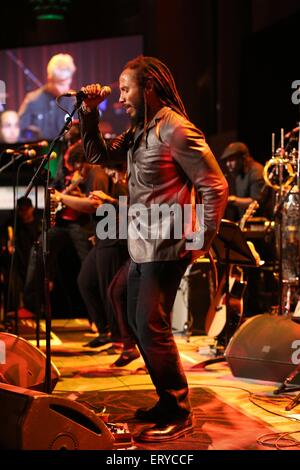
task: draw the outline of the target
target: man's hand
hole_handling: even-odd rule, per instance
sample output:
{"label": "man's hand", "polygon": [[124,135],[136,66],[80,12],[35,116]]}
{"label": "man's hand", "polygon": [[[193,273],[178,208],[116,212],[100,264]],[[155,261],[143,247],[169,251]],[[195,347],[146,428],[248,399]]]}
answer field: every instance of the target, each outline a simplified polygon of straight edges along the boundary
{"label": "man's hand", "polygon": [[100,200],[104,202],[112,203],[116,203],[117,201],[116,199],[110,196],[104,192],[100,190],[97,190],[90,193],[89,197]]}
{"label": "man's hand", "polygon": [[89,110],[96,109],[101,102],[105,100],[110,93],[110,88],[105,86],[103,87],[98,83],[96,84],[91,84],[81,88],[81,92],[82,91],[88,96],[83,100],[84,106],[83,104],[83,109]]}
{"label": "man's hand", "polygon": [[56,190],[55,190],[51,197],[53,197],[54,200],[58,203],[62,202],[62,193]]}
{"label": "man's hand", "polygon": [[228,203],[235,205],[237,204],[237,196],[233,195],[230,195],[228,198]]}
{"label": "man's hand", "polygon": [[253,201],[254,200],[250,197],[239,197],[234,195],[230,195],[228,198],[228,203],[230,204],[238,207],[244,209],[248,208],[248,207]]}

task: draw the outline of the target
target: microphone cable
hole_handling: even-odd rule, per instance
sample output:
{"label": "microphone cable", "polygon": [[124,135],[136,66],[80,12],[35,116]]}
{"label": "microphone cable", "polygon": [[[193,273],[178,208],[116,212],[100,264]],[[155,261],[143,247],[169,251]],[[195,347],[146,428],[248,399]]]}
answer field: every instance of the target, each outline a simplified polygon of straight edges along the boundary
{"label": "microphone cable", "polygon": [[55,101],[57,105],[71,120],[69,126],[69,128],[65,130],[64,134],[69,131],[72,125],[72,120],[70,112],[67,110],[60,104],[60,100],[63,96],[64,95],[60,95],[55,98]]}

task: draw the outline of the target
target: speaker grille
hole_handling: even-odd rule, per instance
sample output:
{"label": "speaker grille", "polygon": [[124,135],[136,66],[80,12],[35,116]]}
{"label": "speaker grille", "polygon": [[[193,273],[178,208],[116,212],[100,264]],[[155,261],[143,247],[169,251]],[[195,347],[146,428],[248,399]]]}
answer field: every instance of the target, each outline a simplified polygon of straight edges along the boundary
{"label": "speaker grille", "polygon": [[[2,363],[0,363],[0,382],[27,388],[38,390],[44,390],[46,355],[23,338],[12,334],[0,332],[0,343],[2,346]],[[51,367],[51,391],[55,387],[60,375],[58,370],[52,362]]]}
{"label": "speaker grille", "polygon": [[[298,346],[296,341],[300,340],[300,325],[285,317],[263,314],[252,318],[246,321],[235,334],[230,341],[225,353],[225,357],[234,376],[248,378],[258,379],[275,382],[283,382],[290,373],[295,370],[298,364],[297,359],[297,346],[299,351],[299,360],[300,358],[300,342]],[[294,377],[293,383],[300,384],[300,369],[298,374]]]}

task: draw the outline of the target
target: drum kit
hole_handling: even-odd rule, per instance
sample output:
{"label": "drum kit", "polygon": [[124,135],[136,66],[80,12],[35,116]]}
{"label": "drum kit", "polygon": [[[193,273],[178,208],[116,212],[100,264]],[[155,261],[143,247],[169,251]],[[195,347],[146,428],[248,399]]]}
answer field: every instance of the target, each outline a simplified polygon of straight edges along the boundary
{"label": "drum kit", "polygon": [[[265,298],[265,309],[272,311],[290,318],[296,321],[300,320],[300,157],[300,140],[297,134],[300,128],[296,128],[286,134],[281,129],[281,148],[275,149],[275,134],[272,134],[272,156],[266,163],[263,170],[263,176],[266,187],[272,188],[275,201],[270,219],[263,217],[248,217],[244,226],[240,227],[248,244],[250,239],[264,260],[262,279],[265,277],[266,287]],[[196,266],[190,265],[185,275],[178,292],[174,306],[173,328],[178,331],[186,332],[191,330],[191,325],[199,315],[200,310],[198,306],[194,316],[189,301],[191,293],[186,286],[190,286],[191,270]],[[201,330],[211,337],[218,337],[218,334],[210,335],[205,323],[213,301],[214,295],[208,285],[206,279],[205,290],[210,292],[209,305],[201,309]],[[207,273],[211,276],[210,267],[205,270],[202,265],[198,264],[196,272]],[[273,306],[277,299],[273,292],[278,284],[278,308]],[[270,287],[272,291],[271,296],[269,292]],[[197,285],[199,291],[199,284],[199,279]],[[182,311],[186,312],[182,317]],[[180,317],[177,312],[181,312]]]}
{"label": "drum kit", "polygon": [[281,147],[275,151],[275,134],[272,134],[272,158],[265,164],[263,174],[266,185],[270,186],[274,190],[276,200],[273,217],[274,221],[273,227],[275,231],[276,249],[278,261],[279,287],[279,313],[296,319],[300,305],[300,288],[299,284],[300,276],[300,165],[299,150],[300,140],[297,136],[299,133],[299,127],[297,127],[285,135],[283,130],[281,130]]}

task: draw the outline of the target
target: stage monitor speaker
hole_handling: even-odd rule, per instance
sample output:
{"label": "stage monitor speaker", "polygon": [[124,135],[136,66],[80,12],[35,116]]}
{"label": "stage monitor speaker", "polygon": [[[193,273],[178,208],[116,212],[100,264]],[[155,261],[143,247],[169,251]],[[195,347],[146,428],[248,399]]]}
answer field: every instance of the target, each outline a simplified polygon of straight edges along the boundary
{"label": "stage monitor speaker", "polygon": [[102,420],[93,411],[81,404],[68,399],[5,384],[0,384],[0,420],[1,424],[0,431],[0,448],[8,450],[110,450],[113,446],[114,438]]}
{"label": "stage monitor speaker", "polygon": [[191,330],[192,334],[205,334],[205,320],[210,304],[210,293],[213,288],[212,273],[209,259],[203,258],[198,261],[188,266],[179,286],[172,310],[172,325],[173,329],[179,332],[185,331],[185,326],[191,319]]}
{"label": "stage monitor speaker", "polygon": [[[31,389],[43,391],[45,383],[45,373],[46,355],[23,338],[9,333],[0,332],[0,382]],[[51,367],[51,390],[53,390],[59,378],[60,374],[56,367],[52,362]]]}
{"label": "stage monitor speaker", "polygon": [[[285,317],[263,314],[248,319],[237,331],[230,340],[225,352],[225,357],[234,376],[276,382],[284,382],[288,375],[295,370],[300,361],[300,325]],[[296,384],[300,384],[300,373],[295,376],[292,383]]]}

